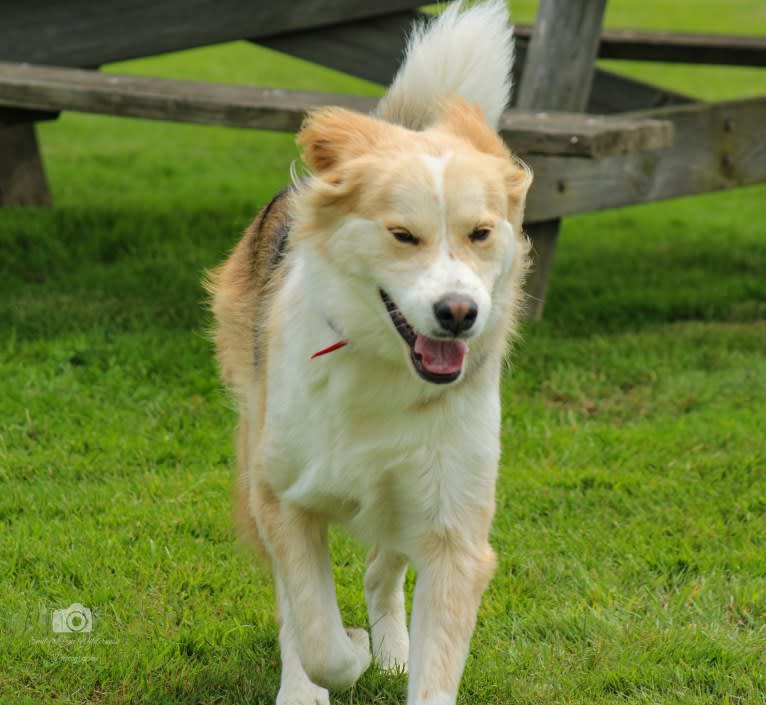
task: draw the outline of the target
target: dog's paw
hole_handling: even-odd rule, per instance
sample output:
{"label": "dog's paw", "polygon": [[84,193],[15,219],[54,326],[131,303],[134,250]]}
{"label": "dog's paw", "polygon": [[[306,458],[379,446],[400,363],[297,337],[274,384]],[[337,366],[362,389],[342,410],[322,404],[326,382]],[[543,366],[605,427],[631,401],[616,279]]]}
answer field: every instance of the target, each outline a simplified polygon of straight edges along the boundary
{"label": "dog's paw", "polygon": [[312,683],[306,679],[303,683],[297,684],[283,684],[279,691],[276,701],[276,705],[330,705],[329,694],[326,689]]}
{"label": "dog's paw", "polygon": [[346,629],[345,633],[340,632],[336,641],[323,646],[319,644],[314,646],[315,653],[308,656],[304,653],[303,664],[311,681],[333,691],[344,691],[350,688],[370,665],[371,657],[369,638],[366,631],[361,629]]}
{"label": "dog's paw", "polygon": [[369,636],[366,630],[358,628],[346,628],[346,634],[348,635],[351,645],[356,657],[360,675],[368,668],[371,662],[371,653]]}
{"label": "dog's paw", "polygon": [[377,624],[373,625],[372,630],[373,658],[380,668],[386,671],[402,673],[407,671],[407,666],[409,655],[409,640],[406,626],[400,624],[389,618],[380,620]]}

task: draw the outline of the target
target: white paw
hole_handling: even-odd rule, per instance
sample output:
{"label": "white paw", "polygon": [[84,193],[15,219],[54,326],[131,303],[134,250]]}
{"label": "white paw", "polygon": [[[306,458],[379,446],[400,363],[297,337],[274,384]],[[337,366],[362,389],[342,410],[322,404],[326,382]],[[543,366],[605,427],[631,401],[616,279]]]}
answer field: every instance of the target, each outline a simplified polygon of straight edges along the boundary
{"label": "white paw", "polygon": [[330,705],[329,694],[327,690],[319,686],[312,683],[306,679],[304,683],[298,684],[283,684],[280,689],[276,701],[276,705]]}
{"label": "white paw", "polygon": [[368,636],[365,630],[359,629],[346,629],[344,633],[338,633],[338,641],[324,645],[320,644],[314,645],[314,652],[303,656],[303,665],[309,678],[315,683],[327,688],[332,691],[344,691],[350,688],[370,665],[371,655]]}
{"label": "white paw", "polygon": [[372,636],[374,660],[382,670],[402,673],[407,671],[407,664],[409,656],[409,640],[407,631],[405,626],[398,623],[392,618],[383,618],[372,626]]}
{"label": "white paw", "polygon": [[371,653],[369,637],[366,630],[358,628],[347,628],[346,633],[348,636],[353,650],[357,660],[357,664],[359,668],[359,673],[357,678],[369,667],[371,660]]}

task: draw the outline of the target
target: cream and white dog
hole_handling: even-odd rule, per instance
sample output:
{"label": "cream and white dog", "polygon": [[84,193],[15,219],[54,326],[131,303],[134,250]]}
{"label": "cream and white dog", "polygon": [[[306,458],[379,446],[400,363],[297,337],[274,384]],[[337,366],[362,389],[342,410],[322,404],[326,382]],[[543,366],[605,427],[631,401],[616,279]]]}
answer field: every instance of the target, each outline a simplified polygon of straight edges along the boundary
{"label": "cream and white dog", "polygon": [[[283,670],[278,705],[328,704],[328,690],[350,688],[374,658],[382,667],[409,670],[409,705],[454,704],[482,594],[493,572],[496,558],[488,542],[499,453],[499,384],[508,339],[518,319],[528,246],[522,232],[523,206],[532,175],[508,150],[494,130],[509,97],[513,39],[504,1],[492,0],[465,10],[454,4],[430,25],[414,30],[403,65],[373,117],[331,107],[310,113],[296,139],[312,175],[276,196],[258,215],[230,257],[210,276],[218,355],[224,378],[234,391],[240,410],[238,519],[242,533],[265,548],[272,564],[277,597]],[[365,630],[345,628],[339,613],[327,543],[327,522],[339,522],[372,547],[364,583],[372,641]],[[418,572],[408,633],[403,584],[408,563]]]}

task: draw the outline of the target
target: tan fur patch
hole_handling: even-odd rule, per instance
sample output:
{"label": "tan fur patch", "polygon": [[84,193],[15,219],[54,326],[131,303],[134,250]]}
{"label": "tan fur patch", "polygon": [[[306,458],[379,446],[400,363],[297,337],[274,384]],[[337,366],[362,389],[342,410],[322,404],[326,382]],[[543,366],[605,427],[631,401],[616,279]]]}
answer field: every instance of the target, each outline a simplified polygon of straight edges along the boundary
{"label": "tan fur patch", "polygon": [[237,476],[233,491],[233,510],[235,526],[239,540],[259,553],[263,553],[263,544],[249,506],[248,455],[249,431],[244,406],[247,386],[256,384],[265,353],[265,342],[261,333],[264,327],[271,293],[283,276],[280,251],[283,246],[282,240],[289,222],[289,197],[286,189],[271,200],[256,216],[232,253],[224,263],[206,276],[205,287],[211,297],[211,308],[215,318],[213,336],[222,377],[238,399],[241,412],[236,441],[237,449]]}
{"label": "tan fur patch", "polygon": [[296,138],[297,145],[301,148],[304,161],[316,174],[323,174],[331,170],[343,162],[363,155],[392,136],[403,131],[403,129],[369,116],[344,109],[331,107],[313,111],[308,114]]}
{"label": "tan fur patch", "polygon": [[286,190],[279,194],[259,212],[231,254],[223,264],[208,274],[204,284],[211,297],[211,307],[215,320],[213,335],[222,376],[238,397],[243,398],[243,382],[251,375],[262,352],[263,340],[257,335],[265,320],[269,294],[283,274],[280,267],[274,264],[281,237],[289,221],[289,198]]}

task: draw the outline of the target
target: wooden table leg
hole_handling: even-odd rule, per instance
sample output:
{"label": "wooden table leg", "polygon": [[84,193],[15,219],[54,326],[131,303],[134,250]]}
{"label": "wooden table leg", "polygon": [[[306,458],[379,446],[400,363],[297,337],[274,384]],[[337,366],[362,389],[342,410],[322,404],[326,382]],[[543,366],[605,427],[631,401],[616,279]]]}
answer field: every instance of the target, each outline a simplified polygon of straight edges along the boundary
{"label": "wooden table leg", "polygon": [[[581,112],[586,108],[593,78],[606,0],[541,0],[529,47],[520,87],[517,105],[520,109],[539,111],[558,111]],[[529,299],[527,314],[532,320],[542,317],[548,278],[558,234],[560,221],[554,220],[541,223],[529,224],[526,229],[533,246],[534,269],[527,283]]]}
{"label": "wooden table leg", "polygon": [[43,206],[50,206],[52,201],[39,149],[34,123],[24,123],[12,126],[0,127],[0,206],[30,205]]}

